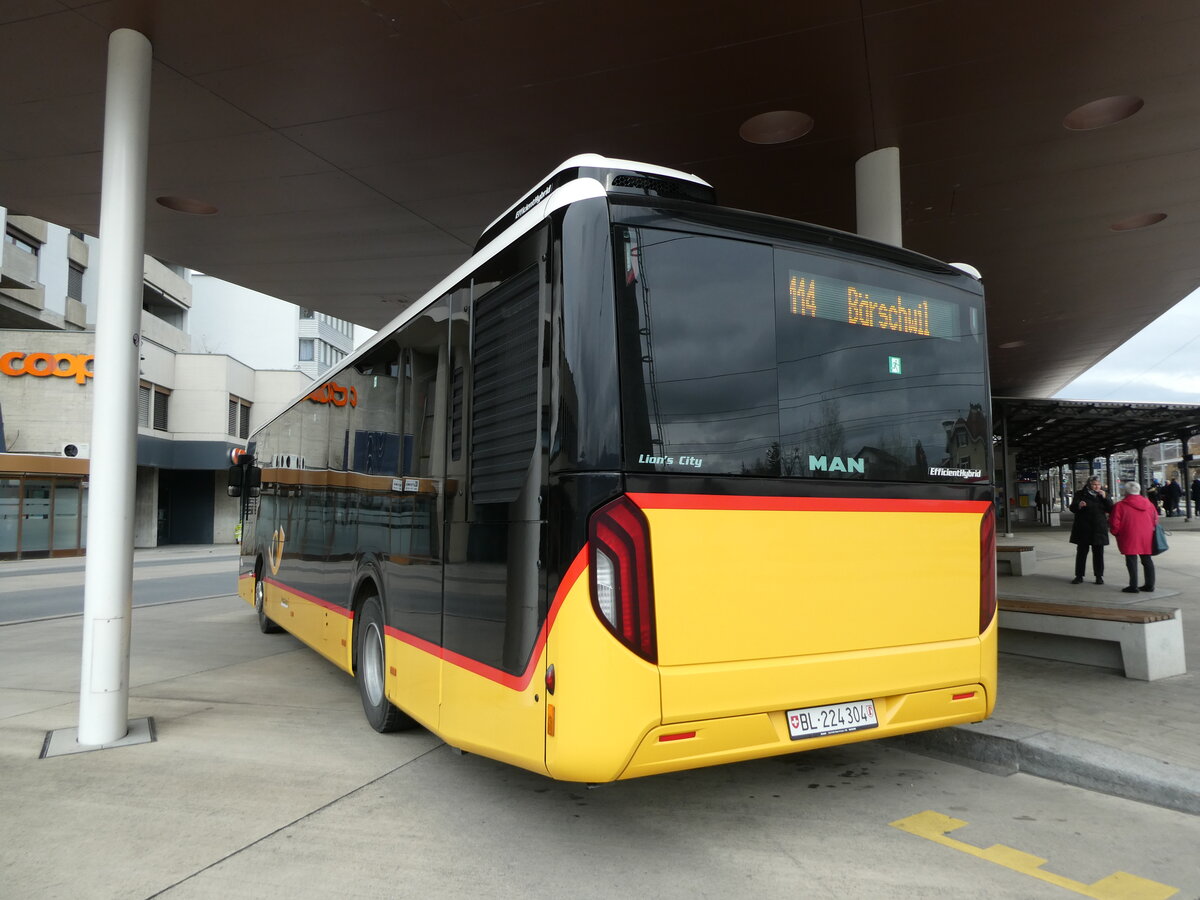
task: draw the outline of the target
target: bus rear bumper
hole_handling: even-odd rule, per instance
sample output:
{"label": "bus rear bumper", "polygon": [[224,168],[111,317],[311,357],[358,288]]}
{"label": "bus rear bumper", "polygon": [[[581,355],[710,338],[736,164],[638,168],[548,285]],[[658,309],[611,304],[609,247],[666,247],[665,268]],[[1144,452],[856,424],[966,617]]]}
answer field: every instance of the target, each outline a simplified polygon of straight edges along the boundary
{"label": "bus rear bumper", "polygon": [[877,727],[846,733],[794,740],[790,737],[785,709],[752,714],[669,724],[652,729],[643,740],[619,778],[624,779],[784,754],[899,735],[953,725],[980,721],[986,717],[989,707],[987,692],[983,684],[974,683],[873,699],[879,723]]}

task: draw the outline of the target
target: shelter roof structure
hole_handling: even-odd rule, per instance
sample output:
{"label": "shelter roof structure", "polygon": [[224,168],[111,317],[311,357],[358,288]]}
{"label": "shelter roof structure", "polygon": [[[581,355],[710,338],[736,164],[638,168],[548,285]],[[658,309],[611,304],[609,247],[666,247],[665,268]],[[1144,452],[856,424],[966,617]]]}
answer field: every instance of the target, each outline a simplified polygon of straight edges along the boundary
{"label": "shelter roof structure", "polygon": [[1006,419],[1010,448],[1016,453],[1018,467],[1040,468],[1093,458],[1164,441],[1184,439],[1200,433],[1200,405],[1103,402],[1048,399],[1024,399],[999,397],[993,399],[994,427],[999,435]]}
{"label": "shelter roof structure", "polygon": [[1124,0],[857,0],[721,2],[609,0],[601,9],[586,0],[360,0],[351,3],[278,0],[22,0],[0,4],[0,206],[91,234],[98,232],[107,40],[114,27],[145,33],[154,47],[145,250],[156,256],[371,328],[381,327],[463,261],[485,225],[563,159],[589,151],[691,171],[715,186],[721,203],[855,231],[855,162],[875,148],[900,147],[904,245],[944,261],[973,263],[985,276],[993,389],[1006,396],[1050,396],[1200,285],[1200,128],[1200,6],[1189,0],[1135,3]]}

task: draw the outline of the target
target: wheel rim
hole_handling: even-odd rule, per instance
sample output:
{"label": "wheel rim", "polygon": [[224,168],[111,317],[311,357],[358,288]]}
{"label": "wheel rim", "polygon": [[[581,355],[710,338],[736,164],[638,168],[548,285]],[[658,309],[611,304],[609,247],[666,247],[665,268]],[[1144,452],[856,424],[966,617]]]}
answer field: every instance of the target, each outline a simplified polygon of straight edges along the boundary
{"label": "wheel rim", "polygon": [[378,706],[383,700],[384,695],[383,684],[383,647],[382,638],[377,624],[372,622],[367,625],[362,648],[362,677],[367,696],[372,705]]}
{"label": "wheel rim", "polygon": [[255,584],[255,606],[256,610],[260,616],[265,614],[265,583],[261,580],[257,580]]}

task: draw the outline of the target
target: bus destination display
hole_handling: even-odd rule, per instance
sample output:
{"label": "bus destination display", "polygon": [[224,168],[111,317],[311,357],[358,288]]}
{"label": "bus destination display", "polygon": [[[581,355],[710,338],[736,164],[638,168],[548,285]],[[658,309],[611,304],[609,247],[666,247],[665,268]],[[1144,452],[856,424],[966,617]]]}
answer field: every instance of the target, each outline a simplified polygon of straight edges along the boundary
{"label": "bus destination display", "polygon": [[853,283],[821,275],[789,270],[790,311],[792,315],[826,319],[867,328],[874,328],[909,334],[959,340],[961,336],[957,321],[959,310],[954,304],[910,294],[906,296],[889,289],[863,283]]}

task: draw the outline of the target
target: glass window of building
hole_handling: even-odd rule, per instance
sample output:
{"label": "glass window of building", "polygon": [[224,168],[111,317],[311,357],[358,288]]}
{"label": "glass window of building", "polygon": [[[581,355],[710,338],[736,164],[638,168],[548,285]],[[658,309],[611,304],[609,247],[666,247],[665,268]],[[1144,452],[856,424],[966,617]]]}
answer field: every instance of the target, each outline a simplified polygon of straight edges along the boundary
{"label": "glass window of building", "polygon": [[138,425],[141,427],[150,427],[151,397],[152,390],[150,385],[144,382],[139,384],[138,393]]}
{"label": "glass window of building", "polygon": [[82,301],[83,287],[83,282],[85,270],[84,266],[74,262],[69,262],[68,275],[67,296],[78,301]]}
{"label": "glass window of building", "polygon": [[164,388],[156,386],[154,392],[153,421],[153,430],[168,431],[168,408],[170,392]]}
{"label": "glass window of building", "polygon": [[13,245],[18,249],[35,256],[38,255],[41,246],[39,241],[27,234],[9,225],[6,229],[4,238],[5,242]]}

